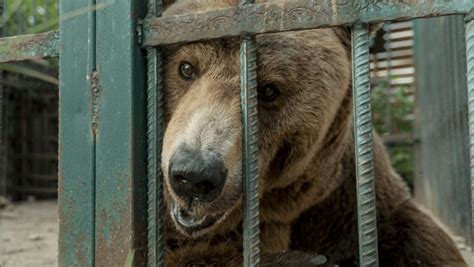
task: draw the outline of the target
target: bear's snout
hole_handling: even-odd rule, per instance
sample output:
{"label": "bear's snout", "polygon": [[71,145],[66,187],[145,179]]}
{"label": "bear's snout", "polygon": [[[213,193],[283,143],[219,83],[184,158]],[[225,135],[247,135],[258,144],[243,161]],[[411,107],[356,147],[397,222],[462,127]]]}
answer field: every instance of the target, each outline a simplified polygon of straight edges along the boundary
{"label": "bear's snout", "polygon": [[221,155],[211,150],[202,150],[192,149],[185,146],[180,146],[176,151],[172,157],[169,164],[169,180],[172,190],[185,201],[202,202],[211,202],[217,198],[222,191],[227,175],[227,170],[223,159]]}

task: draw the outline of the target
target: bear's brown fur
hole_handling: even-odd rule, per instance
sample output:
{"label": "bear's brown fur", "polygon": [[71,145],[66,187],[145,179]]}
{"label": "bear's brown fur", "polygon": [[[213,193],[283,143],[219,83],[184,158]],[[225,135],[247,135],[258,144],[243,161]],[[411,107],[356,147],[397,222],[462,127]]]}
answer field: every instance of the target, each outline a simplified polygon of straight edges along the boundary
{"label": "bear's brown fur", "polygon": [[[350,39],[345,29],[335,28],[261,35],[257,37],[259,85],[276,84],[281,91],[280,96],[272,103],[259,103],[259,132],[260,218],[262,263],[276,265],[307,265],[311,260],[310,255],[322,254],[328,259],[327,265],[353,266],[357,261],[357,235],[355,173],[352,122],[352,95],[350,71]],[[241,160],[241,127],[239,86],[239,38],[229,38],[167,47],[165,71],[167,123],[163,151],[163,171],[165,175],[165,194],[168,212],[172,202],[182,207],[186,206],[186,201],[177,197],[169,186],[168,170],[170,157],[180,142],[195,142],[202,147],[226,146],[223,157],[229,170],[228,181],[217,201],[209,204],[192,204],[195,214],[215,214],[226,212],[224,218],[206,231],[198,234],[185,232],[177,227],[169,211],[166,220],[166,264],[180,266],[192,263],[212,264],[225,266],[242,265],[241,186],[240,168]],[[374,149],[380,266],[466,266],[450,237],[426,214],[413,202],[404,183],[391,167],[381,142],[375,134]],[[173,4],[165,12],[165,16],[189,13],[238,5],[237,0],[183,0]],[[196,80],[184,80],[179,74],[179,66],[184,61],[193,64],[196,70]]]}

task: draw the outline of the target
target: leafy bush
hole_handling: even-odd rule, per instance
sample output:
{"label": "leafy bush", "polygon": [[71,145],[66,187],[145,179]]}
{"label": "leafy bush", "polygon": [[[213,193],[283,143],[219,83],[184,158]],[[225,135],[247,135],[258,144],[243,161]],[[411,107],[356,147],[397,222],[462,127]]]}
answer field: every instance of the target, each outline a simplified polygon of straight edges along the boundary
{"label": "leafy bush", "polygon": [[[390,98],[387,81],[379,84],[372,89],[372,100],[374,127],[378,133],[383,136],[397,134],[403,134],[413,136],[414,130],[413,126],[414,120],[415,97],[412,89],[408,87],[395,87],[390,90]],[[392,164],[398,173],[412,186],[415,174],[415,152],[414,145],[409,143],[398,146],[388,147]],[[390,128],[387,122],[388,119],[390,122]]]}

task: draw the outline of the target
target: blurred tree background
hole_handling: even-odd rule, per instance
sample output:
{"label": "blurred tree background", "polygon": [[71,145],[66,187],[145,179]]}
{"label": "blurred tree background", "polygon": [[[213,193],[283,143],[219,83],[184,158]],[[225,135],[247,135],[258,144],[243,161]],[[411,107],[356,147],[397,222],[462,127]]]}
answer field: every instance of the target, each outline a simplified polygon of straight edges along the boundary
{"label": "blurred tree background", "polygon": [[38,33],[54,29],[56,29],[58,25],[58,3],[54,0],[5,0],[6,6],[4,17],[6,36],[18,35],[19,34],[29,34]]}
{"label": "blurred tree background", "polygon": [[[372,89],[372,97],[373,119],[374,127],[378,133],[383,136],[414,136],[414,120],[415,98],[413,92],[407,87],[392,88],[389,93],[387,82],[383,82]],[[398,173],[407,181],[412,189],[415,176],[415,152],[414,143],[405,145],[400,145],[388,146],[388,150],[392,164]],[[387,117],[390,117],[390,128],[387,124]],[[390,104],[390,108],[386,107]]]}

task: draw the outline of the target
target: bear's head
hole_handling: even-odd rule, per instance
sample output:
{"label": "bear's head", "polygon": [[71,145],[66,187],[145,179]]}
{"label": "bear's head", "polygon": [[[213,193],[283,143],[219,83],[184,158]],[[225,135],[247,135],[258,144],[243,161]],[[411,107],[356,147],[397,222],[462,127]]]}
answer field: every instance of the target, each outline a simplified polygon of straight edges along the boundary
{"label": "bear's head", "polygon": [[[198,237],[215,230],[234,227],[239,221],[242,196],[242,130],[240,96],[240,42],[238,37],[170,46],[166,48],[165,69],[165,88],[166,126],[162,157],[162,169],[164,174],[166,202],[175,226],[185,236]],[[318,178],[318,169],[332,167],[315,164],[317,158],[328,158],[336,152],[350,130],[351,101],[350,84],[350,56],[347,46],[349,40],[344,30],[335,28],[257,35],[258,99],[258,171],[260,182],[260,196],[290,186],[304,175],[311,183],[312,187],[321,189],[312,192],[312,199],[323,198],[341,182],[336,179]],[[238,5],[238,1],[209,0],[197,1],[186,0],[175,3],[165,11],[165,16],[196,12]]]}

